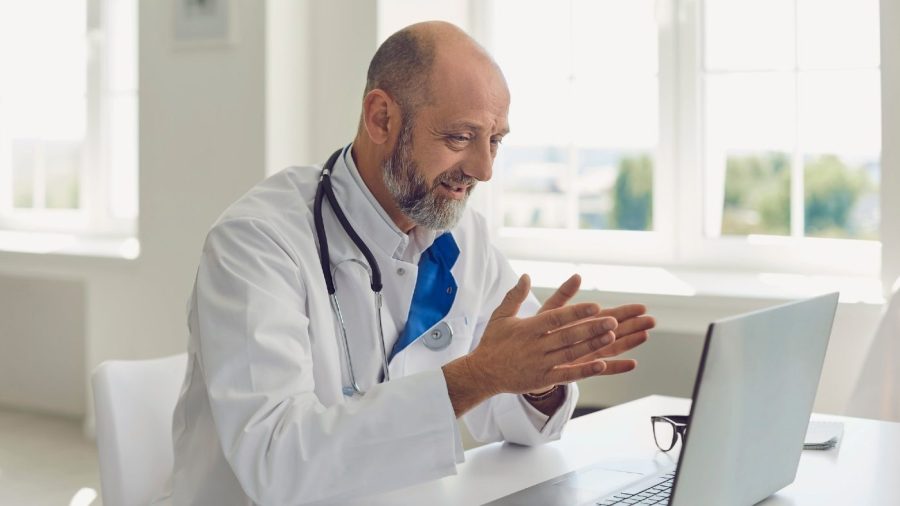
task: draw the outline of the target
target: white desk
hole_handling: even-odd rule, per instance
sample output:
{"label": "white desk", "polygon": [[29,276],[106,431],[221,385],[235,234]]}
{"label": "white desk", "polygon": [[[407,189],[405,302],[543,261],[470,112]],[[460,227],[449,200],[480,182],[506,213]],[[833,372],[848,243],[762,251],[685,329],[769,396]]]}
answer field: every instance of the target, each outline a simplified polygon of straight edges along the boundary
{"label": "white desk", "polygon": [[[466,462],[458,467],[459,474],[363,500],[360,505],[472,505],[484,503],[573,470],[600,463],[652,466],[654,460],[664,464],[670,457],[656,449],[651,432],[650,416],[660,414],[689,414],[690,399],[651,396],[572,420],[559,441],[533,448],[502,444],[493,444],[466,451]],[[814,415],[812,419],[844,421],[844,435],[839,447],[828,451],[804,451],[795,482],[760,504],[768,506],[842,504],[875,506],[900,505],[900,424],[870,420],[826,415]]]}

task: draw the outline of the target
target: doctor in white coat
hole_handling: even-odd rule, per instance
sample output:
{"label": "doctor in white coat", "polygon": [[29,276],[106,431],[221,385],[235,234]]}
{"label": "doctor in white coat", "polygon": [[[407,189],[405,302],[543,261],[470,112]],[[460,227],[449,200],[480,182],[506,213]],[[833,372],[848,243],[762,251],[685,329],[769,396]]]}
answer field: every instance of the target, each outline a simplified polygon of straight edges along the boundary
{"label": "doctor in white coat", "polygon": [[[517,279],[503,256],[489,244],[484,219],[464,206],[476,182],[490,179],[493,159],[507,128],[509,94],[501,72],[483,49],[452,24],[432,22],[410,26],[386,40],[370,64],[358,133],[353,143],[334,153],[329,179],[337,204],[372,256],[367,258],[339,222],[333,205],[324,198],[321,219],[327,243],[327,271],[319,264],[323,238],[316,233],[314,203],[321,176],[321,167],[289,168],[260,183],[226,210],[207,235],[190,301],[188,370],[173,419],[175,463],[170,500],[176,504],[231,505],[338,502],[453,474],[464,456],[455,419],[462,416],[475,439],[533,445],[558,438],[577,401],[576,379],[631,370],[635,362],[611,358],[644,342],[654,322],[638,304],[604,310],[592,303],[568,304],[581,282],[574,275],[540,308],[525,276]],[[372,259],[381,273],[383,304],[378,315],[371,284]],[[326,272],[332,276],[341,319],[329,299]]]}

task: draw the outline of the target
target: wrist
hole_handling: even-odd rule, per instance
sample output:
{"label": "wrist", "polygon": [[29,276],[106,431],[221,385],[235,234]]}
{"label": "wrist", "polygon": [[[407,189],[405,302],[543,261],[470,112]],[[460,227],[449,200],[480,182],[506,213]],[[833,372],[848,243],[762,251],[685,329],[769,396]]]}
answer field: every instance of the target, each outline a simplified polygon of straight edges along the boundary
{"label": "wrist", "polygon": [[525,392],[527,393],[522,394],[527,400],[532,401],[542,401],[547,399],[553,396],[561,387],[561,385],[557,384],[546,389],[539,391]]}
{"label": "wrist", "polygon": [[473,383],[481,392],[485,399],[501,393],[501,391],[491,379],[486,368],[481,363],[475,354],[471,353],[460,358],[465,366],[467,372]]}

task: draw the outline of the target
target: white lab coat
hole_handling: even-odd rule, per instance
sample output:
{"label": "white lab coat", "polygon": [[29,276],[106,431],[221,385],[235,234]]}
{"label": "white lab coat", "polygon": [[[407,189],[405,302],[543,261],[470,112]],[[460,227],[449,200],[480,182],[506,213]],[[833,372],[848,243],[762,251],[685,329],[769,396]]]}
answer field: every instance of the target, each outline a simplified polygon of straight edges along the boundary
{"label": "white lab coat", "polygon": [[[190,302],[188,370],[173,419],[175,461],[171,501],[176,504],[264,505],[335,502],[454,474],[464,454],[441,366],[475,348],[491,313],[517,279],[504,257],[488,243],[484,218],[468,209],[452,232],[461,252],[452,272],[459,289],[446,321],[455,332],[450,346],[433,352],[418,339],[390,361],[391,382],[377,383],[381,370],[373,298],[365,268],[353,260],[365,261],[335,219],[326,201],[324,215],[337,292],[345,319],[357,380],[368,393],[361,398],[345,398],[341,386],[348,384],[343,355],[318,258],[312,208],[320,168],[288,168],[257,185],[223,214],[207,236]],[[382,312],[388,353],[405,324],[415,284],[418,258],[436,235],[416,228],[408,235],[398,230],[365,186],[346,149],[332,172],[335,193],[345,213],[377,259],[383,275],[385,304]],[[482,442],[505,440],[530,446],[558,438],[576,403],[577,388],[569,384],[565,403],[549,420],[517,395],[498,394],[463,417],[474,437]],[[534,314],[538,303],[532,295],[521,312]]]}

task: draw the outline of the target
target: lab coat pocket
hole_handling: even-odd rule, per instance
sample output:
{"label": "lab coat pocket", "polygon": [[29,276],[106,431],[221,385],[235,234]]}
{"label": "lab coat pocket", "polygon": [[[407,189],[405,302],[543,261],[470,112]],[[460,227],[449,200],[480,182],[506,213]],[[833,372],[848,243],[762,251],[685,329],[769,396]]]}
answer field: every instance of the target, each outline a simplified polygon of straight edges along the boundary
{"label": "lab coat pocket", "polygon": [[445,320],[447,324],[452,330],[453,334],[453,338],[448,350],[451,356],[447,361],[457,358],[466,354],[470,351],[473,335],[473,330],[472,319],[467,316],[461,316],[452,318]]}

